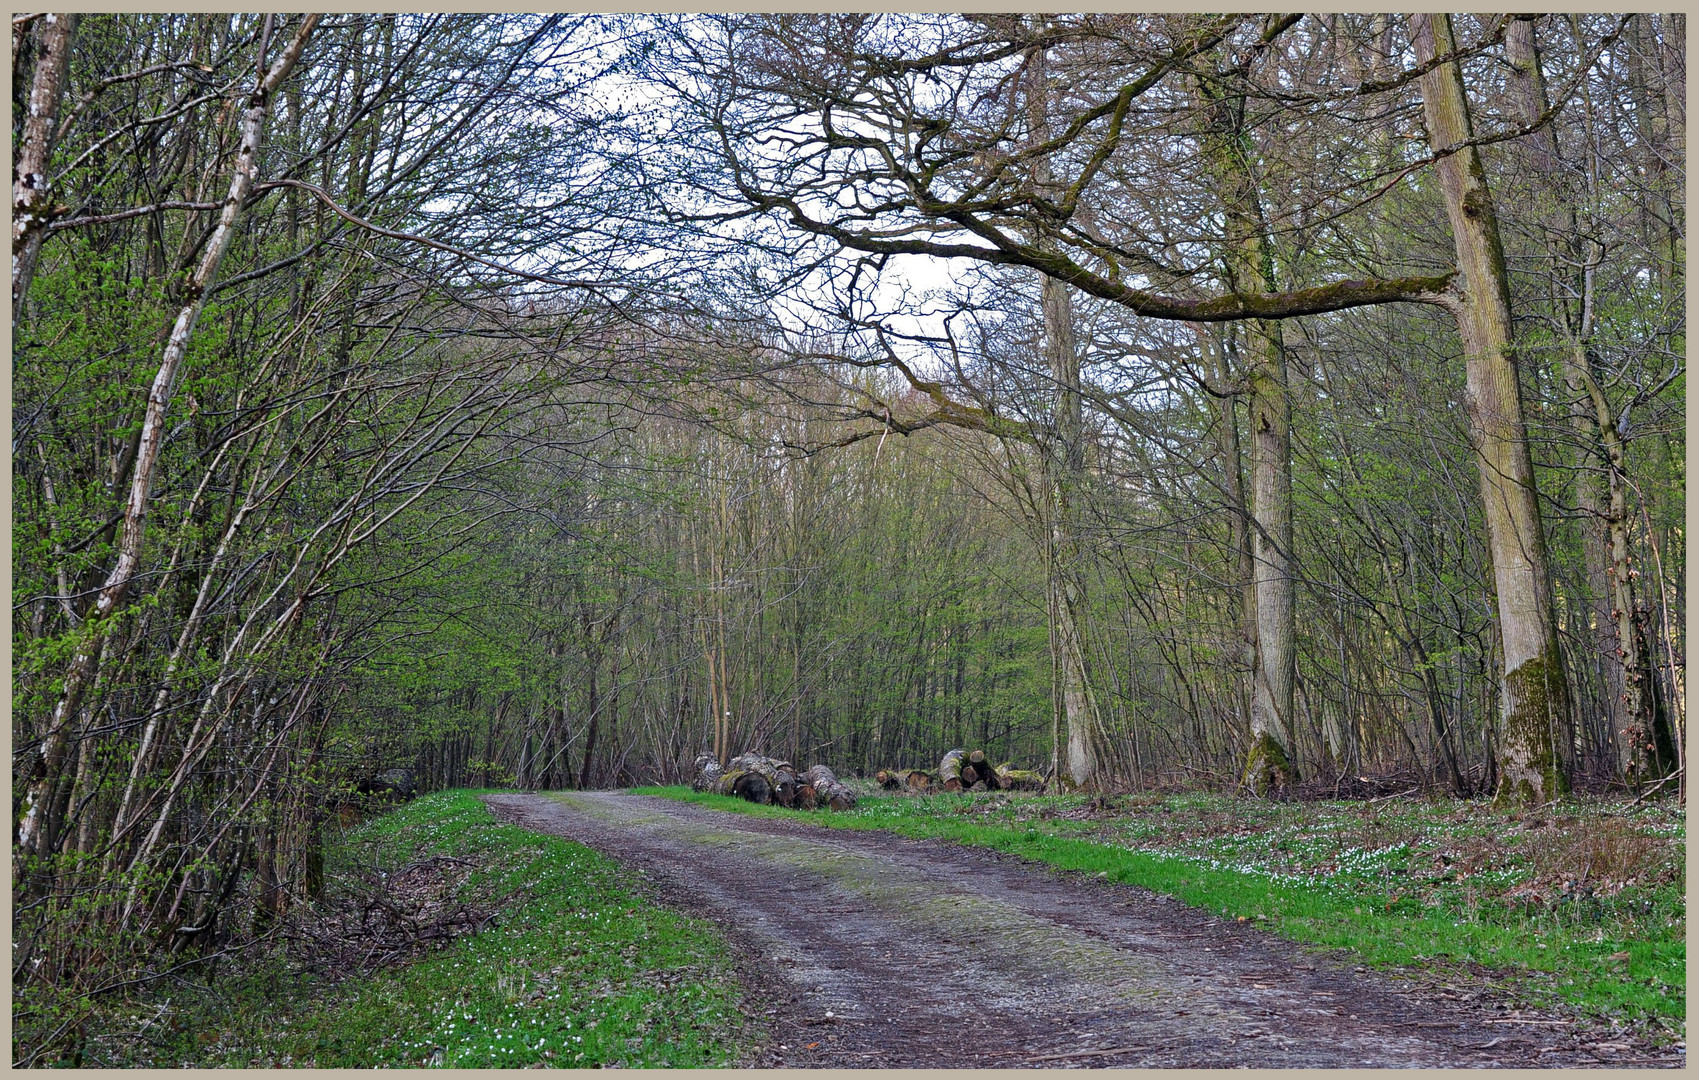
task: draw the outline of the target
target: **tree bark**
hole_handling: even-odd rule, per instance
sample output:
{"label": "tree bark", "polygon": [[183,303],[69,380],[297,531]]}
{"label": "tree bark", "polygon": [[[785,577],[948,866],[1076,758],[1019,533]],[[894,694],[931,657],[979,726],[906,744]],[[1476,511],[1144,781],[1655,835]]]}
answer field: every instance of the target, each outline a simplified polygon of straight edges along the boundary
{"label": "tree bark", "polygon": [[962,767],[965,761],[965,751],[958,749],[951,749],[942,758],[937,772],[940,788],[945,791],[961,791],[963,786]]}
{"label": "tree bark", "polygon": [[1045,352],[1055,386],[1052,444],[1044,448],[1048,492],[1050,496],[1047,579],[1057,658],[1058,696],[1066,739],[1066,774],[1074,788],[1088,785],[1098,778],[1102,735],[1098,706],[1088,675],[1082,623],[1085,613],[1085,589],[1080,564],[1083,553],[1078,538],[1078,493],[1084,473],[1083,424],[1078,351],[1072,324],[1072,306],[1063,283],[1043,277],[1040,294],[1045,326]]}
{"label": "tree bark", "polygon": [[1258,795],[1281,787],[1299,778],[1291,753],[1291,723],[1294,695],[1295,659],[1294,589],[1290,554],[1292,549],[1290,412],[1285,357],[1278,323],[1245,323],[1253,358],[1251,377],[1250,416],[1253,439],[1251,508],[1253,520],[1251,540],[1255,569],[1257,635],[1251,718],[1252,745],[1246,764],[1246,780]]}
{"label": "tree bark", "polygon": [[16,328],[44,238],[53,215],[50,197],[51,179],[48,175],[51,155],[59,130],[59,109],[67,85],[70,51],[78,17],[75,13],[49,13],[43,16],[32,81],[16,152],[12,220],[13,242],[12,289],[12,326]]}
{"label": "tree bark", "polygon": [[[1582,515],[1582,545],[1598,668],[1604,689],[1606,726],[1618,751],[1616,769],[1626,778],[1632,770],[1633,731],[1648,732],[1652,729],[1644,692],[1645,666],[1637,635],[1624,636],[1617,613],[1632,612],[1632,595],[1614,562],[1615,537],[1627,508],[1619,453],[1610,461],[1601,461],[1606,440],[1615,438],[1614,422],[1591,374],[1589,347],[1594,325],[1594,263],[1603,256],[1596,242],[1580,234],[1575,199],[1566,196],[1558,169],[1558,148],[1548,126],[1519,140],[1530,149],[1530,164],[1556,205],[1551,215],[1565,219],[1558,224],[1582,254],[1582,267],[1572,287],[1580,302],[1573,311],[1564,303],[1555,315],[1568,342],[1561,359],[1563,385],[1572,406],[1567,413],[1576,443],[1574,460],[1575,502]],[[1527,124],[1548,111],[1549,101],[1531,15],[1515,19],[1506,30],[1505,53],[1510,66],[1509,89],[1521,118]]]}
{"label": "tree bark", "polygon": [[591,656],[588,675],[588,723],[585,748],[578,778],[577,787],[582,790],[588,788],[591,767],[598,734],[600,718],[600,707],[598,678],[599,656]]}
{"label": "tree bark", "polygon": [[[1054,386],[1050,437],[1041,446],[1049,517],[1046,560],[1048,601],[1055,666],[1058,721],[1066,734],[1065,774],[1075,788],[1089,785],[1099,777],[1102,738],[1100,713],[1088,675],[1083,630],[1086,609],[1077,503],[1085,475],[1083,410],[1079,353],[1067,284],[1043,273],[1039,275],[1044,357]],[[1040,138],[1047,128],[1049,94],[1043,48],[1033,51],[1029,66],[1029,117],[1032,139]],[[1034,188],[1046,192],[1050,185],[1049,171],[1041,159],[1034,167]],[[1049,237],[1036,237],[1038,247],[1051,247]]]}
{"label": "tree bark", "polygon": [[[1679,12],[1662,15],[1660,41],[1663,93],[1668,120],[1667,131],[1670,159],[1676,162],[1685,162],[1685,14]],[[1674,289],[1679,290],[1685,283],[1685,171],[1678,168],[1670,201],[1670,227],[1668,239],[1670,280]]]}
{"label": "tree bark", "polygon": [[856,803],[856,797],[848,787],[842,784],[828,767],[816,764],[798,778],[799,783],[812,788],[819,804],[828,806],[835,811],[845,811],[853,808]]}
{"label": "tree bark", "polygon": [[[1256,623],[1251,702],[1251,743],[1244,770],[1244,783],[1259,796],[1297,780],[1291,738],[1295,676],[1294,591],[1292,565],[1290,401],[1282,330],[1279,321],[1252,319],[1243,322],[1251,439],[1250,534]],[[1226,228],[1224,261],[1232,290],[1260,294],[1268,292],[1274,283],[1273,257],[1248,135],[1244,128],[1245,97],[1200,77],[1196,87],[1205,122],[1204,145],[1223,205]]]}
{"label": "tree bark", "polygon": [[1607,458],[1609,503],[1604,515],[1608,540],[1609,564],[1605,571],[1609,585],[1609,600],[1619,674],[1621,726],[1614,729],[1617,751],[1617,767],[1623,778],[1633,784],[1659,776],[1671,763],[1658,753],[1657,717],[1651,688],[1652,672],[1644,637],[1637,622],[1637,603],[1633,581],[1640,575],[1634,564],[1631,542],[1626,474],[1626,449],[1603,391],[1591,374],[1591,365],[1583,354],[1576,366],[1594,413],[1596,428]]}
{"label": "tree bark", "polygon": [[[1570,744],[1568,688],[1552,614],[1546,550],[1520,396],[1508,284],[1496,216],[1478,151],[1466,145],[1437,164],[1456,249],[1463,288],[1452,304],[1466,353],[1466,406],[1480,478],[1502,646],[1499,800],[1541,804],[1567,793]],[[1420,78],[1430,144],[1437,150],[1464,145],[1473,135],[1460,67],[1454,62],[1438,65]],[[1449,16],[1415,14],[1410,17],[1419,63],[1455,49]]]}
{"label": "tree bark", "polygon": [[[1507,82],[1513,99],[1524,123],[1531,123],[1547,111],[1549,101],[1534,32],[1534,16],[1519,16],[1511,21],[1506,29],[1504,47],[1509,69]],[[1551,125],[1545,125],[1517,140],[1530,151],[1531,166],[1541,175],[1548,176],[1556,172],[1558,153]]]}
{"label": "tree bark", "polygon": [[[1245,675],[1240,688],[1239,714],[1247,718],[1251,715],[1257,667],[1258,635],[1256,592],[1257,572],[1251,542],[1251,516],[1243,478],[1243,454],[1238,425],[1238,393],[1225,393],[1218,399],[1217,447],[1221,460],[1223,491],[1229,506],[1232,542],[1237,564],[1241,661]],[[1234,385],[1236,378],[1224,347],[1212,328],[1198,327],[1196,333],[1211,364],[1211,372],[1223,392]]]}

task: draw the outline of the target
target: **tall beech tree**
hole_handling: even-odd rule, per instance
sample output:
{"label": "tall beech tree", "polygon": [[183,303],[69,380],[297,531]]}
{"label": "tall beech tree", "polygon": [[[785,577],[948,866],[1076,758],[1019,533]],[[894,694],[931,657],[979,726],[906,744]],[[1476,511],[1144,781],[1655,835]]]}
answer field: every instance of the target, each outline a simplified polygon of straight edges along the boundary
{"label": "tall beech tree", "polygon": [[[1553,238],[1554,265],[1570,264],[1559,279],[1551,317],[1561,343],[1558,364],[1569,405],[1566,411],[1574,434],[1575,502],[1582,515],[1582,549],[1598,665],[1604,670],[1604,698],[1610,735],[1624,776],[1652,780],[1675,766],[1665,719],[1656,709],[1629,533],[1632,529],[1627,452],[1620,431],[1626,429],[1639,395],[1629,398],[1619,416],[1600,384],[1594,338],[1601,318],[1598,273],[1604,254],[1598,231],[1605,224],[1596,149],[1589,142],[1586,154],[1594,167],[1565,170],[1554,131],[1544,125],[1524,138],[1530,175],[1527,187],[1538,198],[1546,236]],[[1536,32],[1537,16],[1520,16],[1512,23],[1505,40],[1510,97],[1521,118],[1530,125],[1551,108]],[[1582,101],[1575,108],[1592,113],[1592,102]]]}
{"label": "tall beech tree", "polygon": [[[1291,451],[1291,411],[1284,340],[1279,319],[1247,319],[1241,323],[1251,447],[1248,543],[1255,629],[1252,649],[1250,726],[1252,741],[1245,768],[1246,784],[1259,795],[1297,779],[1292,753],[1295,659]],[[1223,261],[1226,281],[1236,290],[1259,294],[1271,292],[1275,284],[1274,257],[1258,176],[1258,159],[1248,131],[1244,71],[1203,74],[1197,78],[1202,149],[1224,210]]]}
{"label": "tall beech tree", "polygon": [[[1053,403],[1046,432],[1039,437],[1042,469],[1047,605],[1053,660],[1058,730],[1052,741],[1059,749],[1065,733],[1066,756],[1057,755],[1051,766],[1057,777],[1065,774],[1076,788],[1098,780],[1103,739],[1098,703],[1089,675],[1085,636],[1088,611],[1079,522],[1086,478],[1081,369],[1075,317],[1068,284],[1046,275],[1039,278],[1039,305],[1043,324],[1042,348],[1053,386]],[[1044,46],[1038,46],[1027,58],[1028,141],[1036,145],[1050,138],[1049,109],[1053,91],[1048,84]],[[1050,176],[1048,162],[1041,158],[1033,160],[1033,190],[1054,199],[1062,193]],[[1043,233],[1034,238],[1046,251],[1056,247],[1055,237]]]}
{"label": "tall beech tree", "polygon": [[1410,17],[1418,62],[1433,65],[1421,78],[1424,111],[1431,147],[1445,154],[1437,164],[1461,273],[1461,290],[1449,295],[1465,350],[1466,394],[1493,568],[1503,669],[1501,692],[1502,740],[1500,797],[1539,804],[1568,791],[1572,739],[1567,682],[1552,609],[1546,543],[1523,413],[1509,287],[1497,217],[1474,136],[1469,103],[1457,62],[1433,63],[1457,51],[1449,16],[1419,13]]}

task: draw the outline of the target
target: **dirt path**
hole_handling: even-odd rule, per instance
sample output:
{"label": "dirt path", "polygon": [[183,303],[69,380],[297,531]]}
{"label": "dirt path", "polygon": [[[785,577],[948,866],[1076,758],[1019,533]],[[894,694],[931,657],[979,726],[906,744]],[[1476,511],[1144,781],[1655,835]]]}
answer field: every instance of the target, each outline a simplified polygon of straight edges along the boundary
{"label": "dirt path", "polygon": [[1015,1066],[1220,1067],[1490,1066],[1651,1064],[1625,1044],[1585,1044],[1549,1022],[1507,1020],[1504,1013],[1423,999],[1414,988],[1305,953],[1297,947],[1136,888],[1056,872],[982,850],[873,832],[834,831],[807,822],[758,819],[655,798],[612,793],[489,796],[487,801],[502,819],[589,844],[648,876],[666,901],[717,921],[745,950],[745,975],[768,1018],[772,1039],[750,1066],[1003,1067]]}

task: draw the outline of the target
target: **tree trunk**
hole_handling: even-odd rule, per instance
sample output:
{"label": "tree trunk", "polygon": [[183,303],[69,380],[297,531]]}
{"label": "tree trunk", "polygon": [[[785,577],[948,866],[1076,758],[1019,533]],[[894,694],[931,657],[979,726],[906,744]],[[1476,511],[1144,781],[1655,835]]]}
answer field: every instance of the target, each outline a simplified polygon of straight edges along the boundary
{"label": "tree trunk", "polygon": [[965,761],[965,752],[959,749],[952,749],[942,757],[937,774],[940,788],[945,791],[959,791],[963,789],[962,767]]}
{"label": "tree trunk", "polygon": [[[1522,409],[1506,273],[1496,216],[1478,152],[1468,145],[1437,163],[1463,283],[1461,298],[1452,304],[1466,353],[1466,406],[1479,472],[1502,642],[1500,767],[1499,800],[1541,804],[1567,793],[1570,746],[1568,688],[1552,614],[1546,551]],[[1461,71],[1454,61],[1437,67],[1420,77],[1429,141],[1435,150],[1459,146],[1473,137]],[[1455,48],[1448,15],[1415,14],[1410,17],[1418,59],[1422,64]]]}
{"label": "tree trunk", "polygon": [[1659,730],[1651,690],[1652,674],[1650,660],[1638,622],[1634,582],[1640,573],[1634,564],[1631,542],[1626,475],[1626,450],[1604,394],[1591,373],[1590,363],[1584,355],[1577,366],[1590,402],[1607,461],[1609,503],[1604,516],[1608,537],[1609,565],[1606,572],[1620,678],[1620,726],[1614,729],[1618,754],[1617,767],[1623,778],[1634,784],[1663,774],[1663,764],[1657,750]]}
{"label": "tree trunk", "polygon": [[[1507,81],[1509,90],[1524,123],[1531,123],[1546,111],[1549,101],[1534,32],[1534,23],[1538,16],[1517,16],[1507,25],[1504,47],[1509,68]],[[1549,176],[1557,170],[1558,150],[1550,124],[1524,135],[1519,141],[1529,152],[1531,166],[1539,174]]]}
{"label": "tree trunk", "polygon": [[[1244,487],[1242,450],[1238,427],[1237,411],[1238,393],[1224,393],[1218,399],[1217,447],[1220,456],[1223,490],[1229,508],[1232,543],[1237,561],[1241,660],[1245,676],[1240,687],[1239,709],[1242,716],[1250,716],[1257,668],[1258,636],[1256,593],[1256,562],[1252,550],[1249,506]],[[1215,328],[1199,326],[1195,331],[1211,364],[1211,373],[1223,392],[1234,385],[1236,377]]]}
{"label": "tree trunk", "polygon": [[[1291,753],[1295,671],[1294,590],[1292,568],[1290,405],[1282,330],[1278,320],[1243,321],[1251,438],[1250,533],[1256,624],[1251,703],[1251,743],[1244,770],[1245,785],[1260,795],[1298,779]],[[1211,80],[1200,78],[1196,85],[1205,120],[1204,142],[1210,167],[1221,195],[1226,225],[1224,260],[1234,292],[1266,294],[1274,284],[1273,256],[1244,120],[1245,96],[1223,91]]]}
{"label": "tree trunk", "polygon": [[[1049,506],[1047,580],[1061,725],[1066,733],[1065,774],[1075,788],[1088,785],[1098,778],[1102,739],[1099,709],[1089,680],[1083,632],[1086,607],[1081,548],[1078,538],[1078,498],[1084,479],[1083,411],[1079,356],[1067,284],[1040,274],[1040,303],[1043,320],[1043,349],[1054,387],[1052,426],[1047,445],[1041,446]],[[1045,76],[1043,49],[1034,52],[1030,69],[1029,108],[1034,136],[1046,129],[1049,91]],[[1041,161],[1034,171],[1034,184],[1043,190],[1051,180]]]}
{"label": "tree trunk", "polygon": [[579,789],[586,789],[589,785],[589,778],[600,722],[600,706],[597,673],[599,665],[599,652],[591,656],[588,668],[588,723],[585,748],[577,784]]}
{"label": "tree trunk", "polygon": [[1086,588],[1082,579],[1076,491],[1084,471],[1081,456],[1081,400],[1079,396],[1079,361],[1072,331],[1072,305],[1067,298],[1067,284],[1043,277],[1045,317],[1045,347],[1057,386],[1055,447],[1047,447],[1047,484],[1050,496],[1050,530],[1047,575],[1053,638],[1057,652],[1057,695],[1062,707],[1062,726],[1067,734],[1067,777],[1076,789],[1098,779],[1103,727],[1086,667],[1086,639],[1082,625],[1086,611]]}
{"label": "tree trunk", "polygon": [[[1589,348],[1595,317],[1594,267],[1604,254],[1597,241],[1581,235],[1575,201],[1564,188],[1558,168],[1558,148],[1548,126],[1521,139],[1530,151],[1530,165],[1545,182],[1546,193],[1556,205],[1551,212],[1571,245],[1581,253],[1582,266],[1572,288],[1580,301],[1574,310],[1560,302],[1556,316],[1568,343],[1562,355],[1562,378],[1568,400],[1574,404],[1567,412],[1576,443],[1574,466],[1576,506],[1582,512],[1582,547],[1598,669],[1604,689],[1606,725],[1611,745],[1618,747],[1617,771],[1626,778],[1631,767],[1631,731],[1651,731],[1643,687],[1645,663],[1635,636],[1624,637],[1616,612],[1631,611],[1631,597],[1625,605],[1612,559],[1614,525],[1626,510],[1620,461],[1600,461],[1605,440],[1615,438],[1614,422],[1602,395],[1595,400]],[[1510,67],[1509,87],[1523,123],[1531,123],[1548,110],[1549,103],[1532,16],[1521,16],[1508,26],[1504,48]],[[1595,199],[1598,192],[1587,190],[1587,199]]]}
{"label": "tree trunk", "polygon": [[15,330],[52,213],[50,194],[49,160],[59,131],[59,109],[68,81],[69,56],[78,18],[77,14],[49,13],[42,17],[44,25],[39,35],[34,73],[16,149],[17,158],[14,170],[13,235],[12,324]]}
{"label": "tree trunk", "polygon": [[1298,772],[1290,754],[1295,668],[1294,592],[1290,556],[1292,546],[1290,417],[1285,357],[1278,323],[1246,323],[1254,364],[1251,375],[1252,493],[1253,530],[1251,540],[1256,573],[1257,645],[1251,716],[1252,745],[1246,765],[1246,780],[1259,795],[1298,779]]}
{"label": "tree trunk", "polygon": [[850,789],[841,783],[830,769],[823,765],[815,765],[798,778],[801,784],[812,787],[819,804],[828,806],[835,811],[846,811],[855,807],[856,797]]}

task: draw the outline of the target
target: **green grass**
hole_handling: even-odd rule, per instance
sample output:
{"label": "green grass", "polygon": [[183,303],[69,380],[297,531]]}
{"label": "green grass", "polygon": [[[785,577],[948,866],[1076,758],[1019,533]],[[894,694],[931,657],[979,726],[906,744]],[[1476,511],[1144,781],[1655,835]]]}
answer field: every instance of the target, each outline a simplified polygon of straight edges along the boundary
{"label": "green grass", "polygon": [[[1280,804],[1198,795],[1133,800],[1123,811],[1093,815],[1079,796],[942,795],[927,797],[868,797],[847,814],[809,814],[808,819],[836,828],[883,829],[916,839],[934,838],[995,849],[1052,866],[1145,887],[1224,917],[1244,919],[1289,940],[1346,951],[1370,967],[1434,970],[1461,979],[1487,978],[1529,1005],[1567,1004],[1584,1015],[1682,1033],[1685,1015],[1685,905],[1680,814],[1651,812],[1645,820],[1623,824],[1582,807],[1562,823],[1529,830],[1479,804]],[[636,791],[764,817],[797,817],[796,812],[678,788],[641,788]],[[1565,853],[1590,867],[1628,872],[1624,881],[1595,876],[1596,886],[1561,886]]]}
{"label": "green grass", "polygon": [[460,886],[463,895],[486,902],[509,896],[492,925],[410,965],[351,978],[336,986],[275,971],[223,982],[215,999],[176,1011],[167,1027],[179,1029],[150,1055],[158,1065],[365,1067],[437,1065],[458,1068],[523,1066],[534,1062],[560,1066],[699,1067],[729,1064],[742,1026],[739,995],[722,940],[710,925],[657,907],[642,898],[616,864],[582,845],[497,823],[473,793],[458,791],[424,797],[364,826],[343,841],[346,852],[391,868],[431,855],[464,856],[478,865]]}

